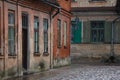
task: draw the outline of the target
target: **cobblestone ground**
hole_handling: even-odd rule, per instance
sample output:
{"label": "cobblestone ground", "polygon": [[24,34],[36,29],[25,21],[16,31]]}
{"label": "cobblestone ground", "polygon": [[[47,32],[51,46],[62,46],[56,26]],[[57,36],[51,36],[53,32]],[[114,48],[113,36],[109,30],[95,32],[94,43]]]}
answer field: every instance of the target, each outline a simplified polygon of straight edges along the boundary
{"label": "cobblestone ground", "polygon": [[31,75],[24,77],[13,79],[8,79],[11,80],[120,80],[120,66],[110,65],[97,65],[81,64],[73,64],[73,65],[66,67],[55,69],[45,72],[38,74]]}

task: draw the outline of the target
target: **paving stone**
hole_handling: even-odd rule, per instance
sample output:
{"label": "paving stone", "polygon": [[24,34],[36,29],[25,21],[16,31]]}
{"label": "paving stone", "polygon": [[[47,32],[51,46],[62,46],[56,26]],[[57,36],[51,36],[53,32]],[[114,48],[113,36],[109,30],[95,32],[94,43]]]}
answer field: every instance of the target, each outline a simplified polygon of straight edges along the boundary
{"label": "paving stone", "polygon": [[108,65],[96,65],[80,64],[73,64],[73,65],[66,67],[54,69],[49,71],[38,74],[31,75],[29,76],[24,77],[26,76],[24,76],[20,78],[12,79],[8,79],[11,80],[120,80],[120,66]]}

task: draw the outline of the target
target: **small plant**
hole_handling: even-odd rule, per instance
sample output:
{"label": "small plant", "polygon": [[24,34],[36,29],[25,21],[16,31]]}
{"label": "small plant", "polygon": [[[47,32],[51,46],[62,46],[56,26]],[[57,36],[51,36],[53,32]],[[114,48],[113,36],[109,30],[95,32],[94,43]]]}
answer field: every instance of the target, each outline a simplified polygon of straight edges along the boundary
{"label": "small plant", "polygon": [[5,73],[4,71],[0,71],[0,79],[4,77]]}
{"label": "small plant", "polygon": [[42,60],[39,64],[41,70],[43,70],[45,67],[45,62],[43,61]]}

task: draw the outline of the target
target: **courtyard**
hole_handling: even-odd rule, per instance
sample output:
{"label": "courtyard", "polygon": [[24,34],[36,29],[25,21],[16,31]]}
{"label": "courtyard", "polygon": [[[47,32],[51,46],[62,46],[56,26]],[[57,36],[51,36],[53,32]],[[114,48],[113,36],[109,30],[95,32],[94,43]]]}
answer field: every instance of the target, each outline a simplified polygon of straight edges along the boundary
{"label": "courtyard", "polygon": [[23,76],[24,77],[15,78],[7,79],[10,80],[120,80],[120,68],[119,64],[114,64],[116,63],[112,64],[106,63],[107,64],[103,63],[98,64],[100,63],[95,64],[97,63],[91,63],[85,64],[87,63],[83,64],[83,63],[81,64],[72,64],[72,65],[60,68],[52,69],[48,71],[43,72],[29,75]]}

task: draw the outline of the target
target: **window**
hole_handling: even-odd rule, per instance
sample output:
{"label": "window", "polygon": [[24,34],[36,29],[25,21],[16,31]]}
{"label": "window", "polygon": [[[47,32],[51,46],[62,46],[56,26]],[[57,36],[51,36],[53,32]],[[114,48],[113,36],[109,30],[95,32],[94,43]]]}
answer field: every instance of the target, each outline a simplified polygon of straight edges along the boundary
{"label": "window", "polygon": [[64,47],[68,46],[67,45],[67,22],[64,22]]}
{"label": "window", "polygon": [[71,2],[76,2],[76,0],[71,0]]}
{"label": "window", "polygon": [[38,17],[34,17],[34,52],[37,53],[39,52],[39,18]]}
{"label": "window", "polygon": [[62,20],[58,19],[57,24],[57,43],[58,47],[61,47],[61,21]]}
{"label": "window", "polygon": [[13,11],[9,11],[8,14],[8,51],[9,55],[14,55],[15,53],[15,15]]}
{"label": "window", "polygon": [[28,14],[22,13],[22,27],[26,29],[27,29],[28,25]]}
{"label": "window", "polygon": [[47,53],[48,51],[48,19],[45,19],[44,17],[43,21],[44,33],[44,53]]}
{"label": "window", "polygon": [[104,0],[89,0],[92,1],[106,1]]}
{"label": "window", "polygon": [[104,21],[91,21],[91,36],[92,40],[91,38],[92,42],[104,42]]}

